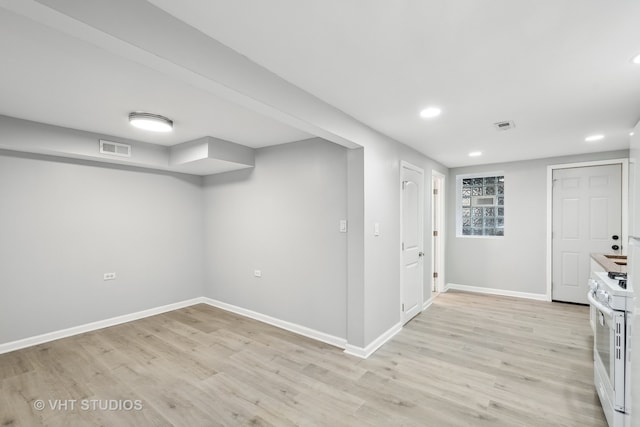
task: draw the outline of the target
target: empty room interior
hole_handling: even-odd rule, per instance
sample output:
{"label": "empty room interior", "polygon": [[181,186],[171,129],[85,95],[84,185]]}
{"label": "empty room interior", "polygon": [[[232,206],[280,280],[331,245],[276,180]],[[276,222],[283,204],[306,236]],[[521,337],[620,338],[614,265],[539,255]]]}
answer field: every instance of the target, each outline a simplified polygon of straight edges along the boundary
{"label": "empty room interior", "polygon": [[[0,11],[0,426],[166,425],[469,426],[640,426],[640,370],[631,351],[635,257],[631,241],[640,234],[636,201],[640,183],[634,167],[640,145],[640,1],[562,1],[337,1],[1,0]],[[602,332],[614,310],[626,323],[625,352],[600,374]],[[602,308],[595,285],[600,274],[627,287],[615,293],[623,307]]]}

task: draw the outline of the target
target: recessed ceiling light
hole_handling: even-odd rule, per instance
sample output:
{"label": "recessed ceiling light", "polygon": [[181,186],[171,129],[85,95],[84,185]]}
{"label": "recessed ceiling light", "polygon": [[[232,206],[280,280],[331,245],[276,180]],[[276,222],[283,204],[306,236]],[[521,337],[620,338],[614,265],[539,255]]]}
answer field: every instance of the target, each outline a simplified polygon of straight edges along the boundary
{"label": "recessed ceiling light", "polygon": [[439,116],[441,113],[441,109],[437,107],[427,107],[420,112],[420,116],[423,118],[433,118]]}
{"label": "recessed ceiling light", "polygon": [[470,152],[468,155],[471,157],[477,157],[482,155],[482,152],[478,151],[473,151],[475,152]]}
{"label": "recessed ceiling light", "polygon": [[635,133],[633,131],[629,133],[629,136],[634,136]]}
{"label": "recessed ceiling light", "polygon": [[634,58],[633,56],[632,63],[636,64],[640,64],[640,54],[637,54]]}
{"label": "recessed ceiling light", "polygon": [[129,114],[129,120],[132,125],[141,129],[157,132],[170,132],[173,128],[173,121],[165,117],[160,115],[142,112],[133,112]]}
{"label": "recessed ceiling light", "polygon": [[605,137],[603,136],[605,135],[599,134],[595,135],[592,135],[585,138],[585,141],[588,142],[592,142],[596,141],[601,140]]}

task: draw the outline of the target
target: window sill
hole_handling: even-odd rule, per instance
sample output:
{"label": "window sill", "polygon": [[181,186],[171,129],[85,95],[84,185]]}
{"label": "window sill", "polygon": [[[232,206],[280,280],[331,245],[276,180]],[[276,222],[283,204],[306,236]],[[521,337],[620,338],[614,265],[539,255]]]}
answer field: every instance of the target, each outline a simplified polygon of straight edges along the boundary
{"label": "window sill", "polygon": [[493,236],[475,235],[456,235],[457,238],[470,239],[496,239],[500,240],[505,238],[505,236]]}

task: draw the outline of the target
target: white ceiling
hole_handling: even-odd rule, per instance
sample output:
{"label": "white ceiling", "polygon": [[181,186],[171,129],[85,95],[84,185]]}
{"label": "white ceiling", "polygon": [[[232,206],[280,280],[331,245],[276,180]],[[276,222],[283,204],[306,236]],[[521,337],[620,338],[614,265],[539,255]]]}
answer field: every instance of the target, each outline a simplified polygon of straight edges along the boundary
{"label": "white ceiling", "polygon": [[[412,0],[394,1],[348,0],[303,1],[295,0],[272,0],[265,2],[250,0],[149,0],[156,5],[373,128],[415,148],[450,167],[627,148],[629,131],[640,118],[640,67],[629,63],[632,56],[640,52],[640,2],[636,0],[551,0],[533,1],[511,0],[456,0],[452,1]],[[434,103],[444,110],[440,118],[428,122],[418,117],[419,110]],[[516,129],[506,132],[494,131],[493,122],[515,120]],[[607,138],[597,143],[585,143],[584,136],[603,132]],[[485,154],[479,158],[468,158],[468,152],[479,150]]]}
{"label": "white ceiling", "polygon": [[[329,0],[321,1],[277,0],[262,1],[249,0],[149,0],[157,6],[269,70],[374,129],[412,147],[450,167],[628,148],[628,133],[640,117],[640,67],[629,62],[640,50],[640,2],[633,0],[586,0],[540,1],[496,0],[414,1]],[[73,36],[0,8],[0,114],[166,145],[170,145],[209,135],[256,148],[310,137],[308,128],[279,122],[261,111],[229,101],[185,80],[100,46],[77,30]],[[129,127],[125,117],[132,110],[145,110],[171,117],[177,123],[174,134],[150,136]],[[441,117],[426,122],[417,115],[427,105],[439,105],[443,111]],[[515,120],[516,129],[500,133],[493,128],[494,121]],[[586,144],[585,135],[605,133],[605,140]],[[471,159],[467,153],[478,150],[485,155]],[[42,4],[65,3],[58,0],[42,0]]]}
{"label": "white ceiling", "polygon": [[[0,8],[0,55],[2,59],[0,70],[0,114],[35,121],[163,145],[172,145],[207,136],[213,136],[254,148],[309,138],[308,134],[222,99],[179,80],[84,41]],[[147,111],[167,116],[175,122],[175,130],[170,133],[150,133],[131,127],[128,122],[128,114],[132,111]]]}

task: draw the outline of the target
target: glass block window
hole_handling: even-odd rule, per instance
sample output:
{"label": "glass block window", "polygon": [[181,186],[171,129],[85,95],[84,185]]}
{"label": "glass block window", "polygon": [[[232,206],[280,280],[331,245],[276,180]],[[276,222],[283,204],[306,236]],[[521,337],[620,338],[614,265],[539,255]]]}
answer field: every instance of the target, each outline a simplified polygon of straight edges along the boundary
{"label": "glass block window", "polygon": [[504,204],[504,175],[500,173],[493,173],[480,176],[457,176],[457,199],[456,220],[458,236],[504,236],[504,217],[505,213]]}

